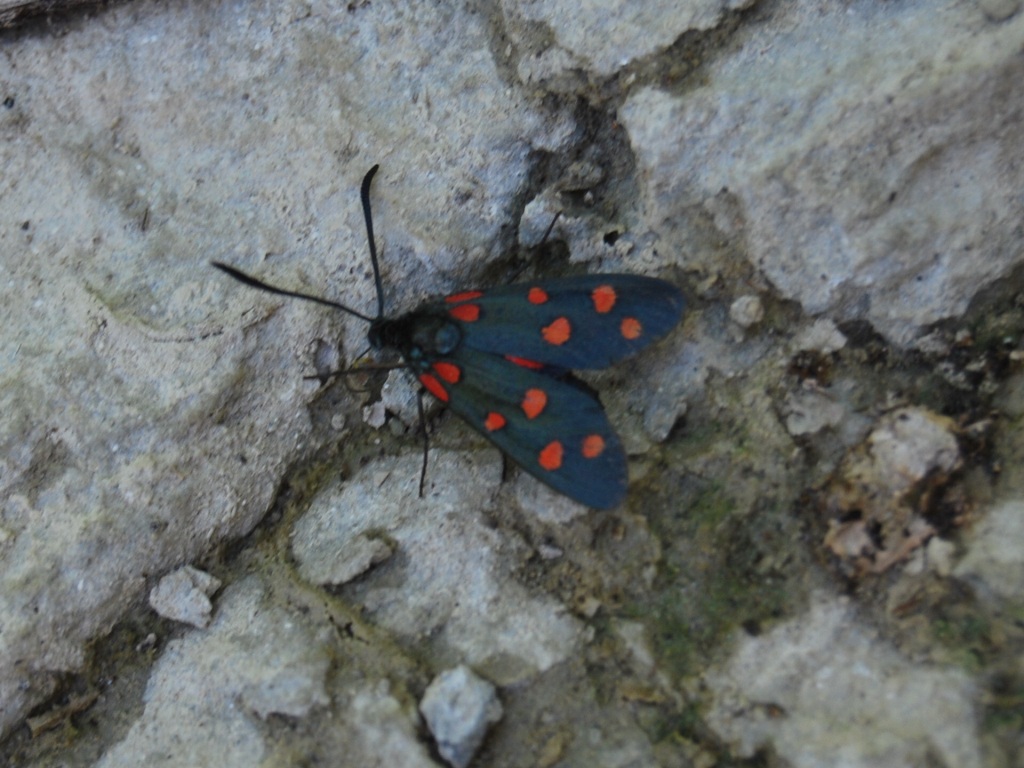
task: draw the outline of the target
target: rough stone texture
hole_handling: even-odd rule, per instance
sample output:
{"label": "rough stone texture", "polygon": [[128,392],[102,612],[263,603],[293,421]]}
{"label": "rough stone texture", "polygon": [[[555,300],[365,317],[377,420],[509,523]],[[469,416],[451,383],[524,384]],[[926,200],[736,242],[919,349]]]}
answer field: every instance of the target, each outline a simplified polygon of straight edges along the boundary
{"label": "rough stone texture", "polygon": [[332,572],[335,559],[348,560],[350,550],[361,552],[360,537],[372,532],[387,536],[401,556],[402,563],[389,571],[386,565],[371,571],[350,588],[349,596],[363,605],[371,619],[408,640],[429,636],[439,657],[466,662],[502,685],[519,681],[551,668],[573,652],[582,627],[556,601],[544,596],[532,596],[509,576],[522,546],[512,535],[499,536],[484,523],[481,512],[501,479],[498,452],[462,453],[434,450],[430,457],[426,498],[417,497],[421,459],[416,454],[369,463],[351,482],[329,486],[314,501],[306,515],[296,524],[292,549],[301,575],[315,583]]}
{"label": "rough stone texture", "polygon": [[[1004,356],[986,360],[969,333],[923,332],[934,319],[958,316],[978,292],[1020,262],[1022,18],[1018,2],[776,3],[731,15],[729,2],[430,2],[136,3],[5,36],[0,75],[0,733],[9,731],[59,683],[90,686],[105,672],[85,652],[169,569],[232,552],[212,627],[165,645],[159,631],[146,638],[130,674],[151,677],[142,715],[104,686],[100,695],[52,696],[40,721],[71,726],[14,746],[11,756],[48,748],[50,764],[80,764],[88,746],[108,763],[253,764],[435,765],[415,702],[438,671],[466,662],[500,685],[505,717],[491,729],[477,762],[498,767],[726,764],[758,747],[788,763],[977,765],[981,732],[994,764],[1013,763],[1020,736],[972,704],[1020,661],[1019,628],[1009,624],[1023,554],[1013,516],[1024,491],[1024,429],[1001,418],[1024,412],[1020,380],[1005,390],[991,445],[1001,469],[999,505],[965,505],[977,528],[956,573],[959,530],[865,588],[894,608],[882,618],[824,598],[804,612],[805,582],[838,590],[799,494],[827,477],[876,422],[914,389],[891,374],[873,330],[928,354],[978,355],[961,383],[1021,360],[1019,336],[997,337]],[[520,472],[511,488],[499,482],[499,460],[467,429],[440,418],[426,499],[418,499],[419,444],[400,430],[416,420],[415,389],[399,371],[365,427],[362,395],[300,378],[341,368],[366,347],[364,322],[244,289],[207,268],[209,258],[231,261],[276,283],[376,309],[356,189],[371,163],[381,163],[373,194],[388,313],[473,281],[501,281],[518,263],[500,256],[517,241],[536,246],[558,210],[563,213],[531,275],[583,269],[658,274],[681,281],[691,305],[681,329],[645,356],[591,377],[631,456],[632,497],[623,509],[598,515],[554,495]],[[692,727],[693,704],[677,683],[723,648],[726,630],[786,621],[738,647],[709,677],[705,720]],[[937,604],[970,629],[992,623],[991,637],[938,648],[926,607]],[[808,381],[792,375],[791,357],[806,349],[864,369]],[[988,665],[975,680],[921,660],[947,652]],[[728,313],[737,297],[757,295],[765,317],[741,332]],[[329,440],[339,461],[290,472]],[[921,627],[920,654],[896,653],[907,622]],[[284,502],[244,547],[235,542],[264,518],[278,488]],[[278,570],[272,583],[247,579],[257,569]],[[972,599],[985,600],[983,622],[970,615]]]}
{"label": "rough stone texture", "polygon": [[[753,4],[754,0],[593,0],[583,3],[568,0],[527,0],[523,2],[503,0],[502,7],[516,42],[526,50],[519,63],[519,74],[526,81],[543,81],[557,88],[560,81],[569,81],[583,73],[595,78],[608,77],[634,61],[657,53],[670,45],[687,31],[713,29],[727,10],[735,10]],[[543,25],[553,39],[549,46],[539,47],[533,25]]]}
{"label": "rough stone texture", "polygon": [[751,27],[736,40],[737,49],[707,64],[700,85],[679,95],[648,86],[630,94],[620,113],[641,167],[646,223],[659,235],[661,250],[677,253],[681,262],[719,270],[694,251],[690,231],[694,216],[726,207],[736,215],[715,220],[724,234],[744,240],[750,261],[784,296],[800,302],[806,312],[842,319],[866,319],[895,343],[910,343],[927,324],[962,313],[973,295],[1021,262],[1024,166],[1018,159],[1024,136],[1021,100],[1014,97],[1024,69],[1019,53],[1024,33],[1024,16],[1018,15],[1001,24],[988,23],[971,2],[917,2],[897,5],[870,3],[779,6],[774,23]]}
{"label": "rough stone texture", "polygon": [[[416,732],[420,721],[407,691],[394,691],[389,680],[380,678],[351,645],[343,652],[336,647],[337,629],[308,606],[285,606],[279,583],[273,588],[258,577],[247,578],[225,589],[216,618],[207,631],[191,633],[167,646],[152,670],[145,694],[145,708],[122,739],[108,748],[96,768],[158,764],[180,768],[211,765],[242,768],[262,764],[285,765],[294,763],[295,753],[287,738],[291,725],[275,733],[272,724],[302,721],[310,733],[319,733],[319,739],[307,741],[302,751],[312,759],[346,768],[380,765],[437,768]],[[318,716],[330,705],[335,716],[327,715],[321,731],[317,731]],[[332,664],[346,685],[337,689],[337,678],[328,674]]]}
{"label": "rough stone texture", "polygon": [[[934,761],[944,768],[980,768],[984,763],[975,730],[977,690],[964,673],[956,669],[914,664],[877,639],[870,630],[861,625],[855,612],[845,601],[820,596],[807,614],[781,625],[760,638],[743,637],[728,661],[703,678],[714,699],[707,721],[742,756],[752,756],[756,750],[769,744],[780,758],[796,768],[814,768],[825,765],[847,768],[880,766],[913,768]],[[783,716],[771,717],[770,711],[777,708]]]}
{"label": "rough stone texture", "polygon": [[330,661],[323,637],[300,614],[272,605],[265,586],[255,577],[225,589],[217,618],[207,630],[171,642],[152,671],[145,697],[146,708],[123,739],[109,750],[96,768],[158,763],[167,766],[221,765],[228,766],[257,765],[269,749],[253,716],[264,719],[275,713],[299,718],[328,703],[324,683]]}
{"label": "rough stone texture", "polygon": [[[209,258],[228,260],[282,284],[330,294],[368,311],[374,300],[358,198],[358,181],[372,162],[383,164],[373,192],[390,305],[447,288],[477,260],[489,258],[512,242],[507,213],[523,187],[533,146],[558,149],[572,122],[540,107],[501,80],[489,52],[484,21],[455,7],[418,2],[374,8],[303,2],[174,6],[140,2],[91,16],[60,34],[26,34],[11,42],[0,65],[0,166],[0,244],[5,266],[0,296],[0,499],[6,541],[0,573],[0,735],[50,692],[56,676],[79,669],[84,645],[107,630],[145,586],[143,576],[192,560],[220,540],[245,534],[264,515],[286,467],[311,446],[307,404],[316,386],[300,377],[313,369],[309,340],[338,338],[337,319],[314,307],[251,293],[208,268]],[[345,330],[344,349],[364,349],[366,325],[353,321]]]}

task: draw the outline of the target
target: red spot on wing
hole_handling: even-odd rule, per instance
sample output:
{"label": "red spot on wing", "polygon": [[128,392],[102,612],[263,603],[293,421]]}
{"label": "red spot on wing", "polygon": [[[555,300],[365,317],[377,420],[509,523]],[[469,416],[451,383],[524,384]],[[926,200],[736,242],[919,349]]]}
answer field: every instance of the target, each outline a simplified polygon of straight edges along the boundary
{"label": "red spot on wing", "polygon": [[469,291],[451,295],[445,298],[445,301],[449,303],[460,303],[478,298],[483,295],[483,291]]}
{"label": "red spot on wing", "polygon": [[506,355],[505,358],[511,362],[522,367],[534,370],[540,369],[544,367],[544,364],[531,360],[510,355]]}
{"label": "red spot on wing", "polygon": [[487,430],[491,432],[501,429],[505,426],[507,422],[504,416],[496,412],[489,412],[485,418],[484,425]]}
{"label": "red spot on wing", "polygon": [[480,313],[480,307],[478,304],[467,303],[457,305],[449,310],[449,314],[456,319],[465,322],[474,322],[479,319]]}
{"label": "red spot on wing", "polygon": [[448,402],[449,398],[448,392],[444,388],[442,384],[433,375],[426,373],[422,373],[418,378],[421,383],[430,393],[443,402]]}
{"label": "red spot on wing", "polygon": [[614,288],[609,285],[602,285],[595,288],[592,292],[591,297],[595,308],[597,312],[603,314],[609,312],[614,306],[617,299],[617,295]]}
{"label": "red spot on wing", "polygon": [[623,337],[629,340],[634,340],[638,338],[642,335],[643,330],[641,322],[636,317],[625,317],[620,324],[620,331]]}
{"label": "red spot on wing", "polygon": [[557,441],[552,441],[539,452],[538,461],[541,467],[547,470],[552,471],[561,467],[562,463],[564,450],[562,444]]}
{"label": "red spot on wing", "polygon": [[461,369],[457,366],[451,363],[445,362],[437,362],[432,365],[437,374],[445,381],[451,384],[457,383],[461,377]]}
{"label": "red spot on wing", "polygon": [[564,344],[571,337],[571,326],[567,317],[559,317],[549,325],[542,328],[542,336],[546,342],[558,346]]}
{"label": "red spot on wing", "polygon": [[542,389],[531,388],[526,391],[521,406],[522,410],[529,419],[533,419],[542,413],[547,404],[547,395]]}
{"label": "red spot on wing", "polygon": [[530,287],[528,294],[528,301],[532,304],[539,305],[547,302],[549,298],[548,294],[542,289],[538,287]]}
{"label": "red spot on wing", "polygon": [[604,438],[596,433],[585,437],[582,444],[582,453],[585,458],[590,459],[596,458],[602,454],[606,446]]}

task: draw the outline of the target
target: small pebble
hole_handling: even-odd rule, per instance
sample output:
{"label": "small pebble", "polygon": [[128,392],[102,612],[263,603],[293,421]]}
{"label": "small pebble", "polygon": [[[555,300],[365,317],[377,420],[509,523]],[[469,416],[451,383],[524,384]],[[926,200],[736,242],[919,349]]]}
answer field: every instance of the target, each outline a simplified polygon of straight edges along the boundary
{"label": "small pebble", "polygon": [[737,298],[732,304],[729,311],[730,317],[736,324],[745,329],[752,327],[761,321],[764,316],[764,307],[759,297],[755,295],[747,295]]}
{"label": "small pebble", "polygon": [[467,768],[481,744],[488,728],[502,718],[503,709],[492,684],[478,676],[466,666],[461,665],[437,676],[427,688],[419,707],[436,742],[439,754],[454,768]]}
{"label": "small pebble", "polygon": [[798,332],[792,343],[794,351],[815,351],[825,354],[830,354],[844,348],[848,340],[832,321],[828,319],[819,319],[810,326]]}
{"label": "small pebble", "polygon": [[824,393],[813,391],[801,391],[788,394],[784,406],[786,430],[794,436],[814,434],[828,427],[834,427],[841,423],[846,413],[844,406]]}
{"label": "small pebble", "polygon": [[209,597],[220,588],[221,582],[216,578],[191,566],[185,566],[163,577],[149,594],[149,604],[160,616],[202,628],[208,626],[213,609]]}
{"label": "small pebble", "polygon": [[386,423],[386,409],[382,402],[378,401],[362,409],[363,421],[368,425],[375,429],[379,429]]}

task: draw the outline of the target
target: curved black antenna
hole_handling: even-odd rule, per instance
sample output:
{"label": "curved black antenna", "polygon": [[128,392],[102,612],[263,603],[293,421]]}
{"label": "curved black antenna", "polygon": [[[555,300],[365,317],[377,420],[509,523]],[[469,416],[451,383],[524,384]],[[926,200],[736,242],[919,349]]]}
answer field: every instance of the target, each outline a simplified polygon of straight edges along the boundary
{"label": "curved black antenna", "polygon": [[380,165],[376,164],[365,174],[361,187],[361,198],[375,283],[376,287],[378,311],[376,319],[384,318],[383,293],[373,230],[369,192],[372,180]]}
{"label": "curved black antenna", "polygon": [[361,198],[376,289],[378,311],[375,318],[369,317],[343,304],[317,296],[276,287],[261,281],[231,266],[220,262],[212,261],[211,265],[219,269],[238,281],[253,288],[288,297],[307,300],[341,310],[372,324],[383,318],[383,291],[373,230],[369,193],[372,180],[379,167],[376,163],[364,176],[361,187]]}
{"label": "curved black antenna", "polygon": [[375,320],[340,303],[312,295],[280,288],[263,282],[233,267],[220,262],[212,261],[211,265],[219,269],[240,282],[251,287],[268,292],[293,298],[303,299],[338,309],[372,324]]}

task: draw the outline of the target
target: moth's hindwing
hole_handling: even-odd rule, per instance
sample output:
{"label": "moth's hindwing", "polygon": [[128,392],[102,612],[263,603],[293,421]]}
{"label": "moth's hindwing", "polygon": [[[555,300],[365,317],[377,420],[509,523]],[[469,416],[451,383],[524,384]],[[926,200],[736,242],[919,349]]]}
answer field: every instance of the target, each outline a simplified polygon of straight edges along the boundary
{"label": "moth's hindwing", "polygon": [[566,369],[600,369],[637,352],[667,333],[678,323],[684,306],[682,294],[676,286],[658,279],[629,274],[597,274],[517,284],[484,291],[470,291],[449,296],[441,306],[462,325],[464,348]]}
{"label": "moth's hindwing", "polygon": [[627,487],[627,466],[624,451],[599,402],[584,388],[508,361],[503,357],[476,350],[462,345],[450,355],[431,361],[431,370],[419,379],[434,393],[439,387],[449,408],[497,446],[527,472],[566,496],[593,508],[606,509],[622,503]]}

